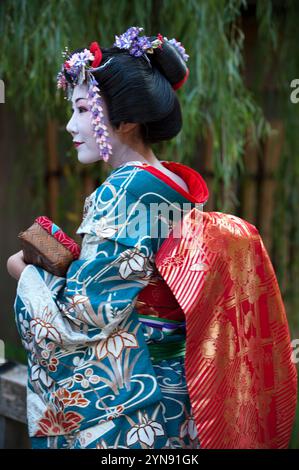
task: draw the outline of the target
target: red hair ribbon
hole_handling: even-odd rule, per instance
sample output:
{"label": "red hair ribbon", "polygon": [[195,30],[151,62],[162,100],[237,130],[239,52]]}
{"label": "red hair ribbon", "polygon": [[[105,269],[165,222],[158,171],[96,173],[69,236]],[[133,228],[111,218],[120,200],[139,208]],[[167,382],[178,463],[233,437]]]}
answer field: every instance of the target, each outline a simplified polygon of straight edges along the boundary
{"label": "red hair ribbon", "polygon": [[98,43],[96,42],[92,42],[89,47],[90,52],[94,54],[95,58],[91,66],[94,68],[98,67],[100,64],[102,60],[102,52]]}
{"label": "red hair ribbon", "polygon": [[[163,44],[164,40],[163,36],[159,33],[157,36],[157,40],[158,38]],[[162,44],[157,47],[162,48]]]}
{"label": "red hair ribbon", "polygon": [[180,88],[187,80],[189,76],[189,70],[188,67],[185,75],[184,78],[177,83],[173,85],[172,86],[173,89],[176,90]]}

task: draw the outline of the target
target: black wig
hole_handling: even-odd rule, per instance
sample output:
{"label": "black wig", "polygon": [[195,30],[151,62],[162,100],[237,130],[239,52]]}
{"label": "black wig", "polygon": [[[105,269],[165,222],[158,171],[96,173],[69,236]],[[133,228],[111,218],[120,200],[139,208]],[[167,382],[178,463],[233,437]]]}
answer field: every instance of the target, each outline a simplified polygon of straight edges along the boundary
{"label": "black wig", "polygon": [[[156,48],[152,54],[147,53],[148,61],[144,56],[138,57],[133,56],[127,51],[116,47],[106,48],[101,47],[102,59],[99,70],[92,72],[98,83],[103,97],[107,106],[110,123],[116,130],[122,122],[140,123],[141,136],[145,145],[171,139],[179,133],[182,127],[182,117],[180,104],[174,88],[182,81],[184,82],[188,74],[188,69],[182,57],[175,47],[165,39],[161,48]],[[83,51],[85,49],[76,49],[71,54]],[[151,37],[152,41],[157,37]]]}

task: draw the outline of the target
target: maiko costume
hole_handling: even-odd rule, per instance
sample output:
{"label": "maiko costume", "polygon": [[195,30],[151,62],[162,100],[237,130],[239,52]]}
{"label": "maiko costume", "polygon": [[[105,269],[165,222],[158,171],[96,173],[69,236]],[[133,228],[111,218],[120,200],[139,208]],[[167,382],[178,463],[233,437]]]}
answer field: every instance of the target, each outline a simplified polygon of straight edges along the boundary
{"label": "maiko costume", "polygon": [[[59,277],[33,265],[26,266],[19,279],[14,307],[17,327],[28,355],[28,376],[27,399],[29,432],[33,448],[140,448],[288,448],[296,407],[297,379],[286,315],[274,271],[258,231],[252,224],[232,215],[201,210],[208,198],[207,186],[198,172],[180,163],[162,161],[163,166],[183,177],[189,189],[188,193],[153,166],[132,160],[113,170],[108,177],[85,201],[82,222],[76,232],[82,236],[80,259],[72,262],[65,277]],[[102,157],[109,155],[107,140],[102,144]]]}

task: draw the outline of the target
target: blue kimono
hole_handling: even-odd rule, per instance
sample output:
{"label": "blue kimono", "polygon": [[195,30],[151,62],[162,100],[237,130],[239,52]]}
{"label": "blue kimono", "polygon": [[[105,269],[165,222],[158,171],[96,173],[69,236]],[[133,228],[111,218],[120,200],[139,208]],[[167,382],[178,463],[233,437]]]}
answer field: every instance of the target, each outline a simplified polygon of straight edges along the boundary
{"label": "blue kimono", "polygon": [[[28,356],[27,412],[29,433],[33,448],[120,448],[124,449],[199,448],[199,442],[188,395],[184,368],[185,326],[183,321],[143,315],[139,315],[135,305],[138,295],[157,274],[155,270],[155,254],[165,239],[174,220],[193,205],[184,196],[157,177],[134,164],[139,162],[129,162],[112,171],[104,183],[86,198],[82,222],[77,231],[83,237],[80,258],[71,263],[65,277],[58,277],[35,265],[27,265],[19,278],[14,306],[17,327]],[[170,219],[152,215],[156,206],[163,203],[171,207]]]}

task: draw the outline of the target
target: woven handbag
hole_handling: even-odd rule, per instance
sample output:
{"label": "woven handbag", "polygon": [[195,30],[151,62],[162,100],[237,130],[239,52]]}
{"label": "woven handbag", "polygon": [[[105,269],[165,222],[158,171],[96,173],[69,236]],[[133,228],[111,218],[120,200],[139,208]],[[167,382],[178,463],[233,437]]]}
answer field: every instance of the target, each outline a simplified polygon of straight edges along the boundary
{"label": "woven handbag", "polygon": [[79,258],[81,247],[46,216],[41,216],[36,218],[32,226],[18,234],[23,252],[24,263],[33,264],[41,267],[52,274],[65,277],[69,266],[73,261]]}

